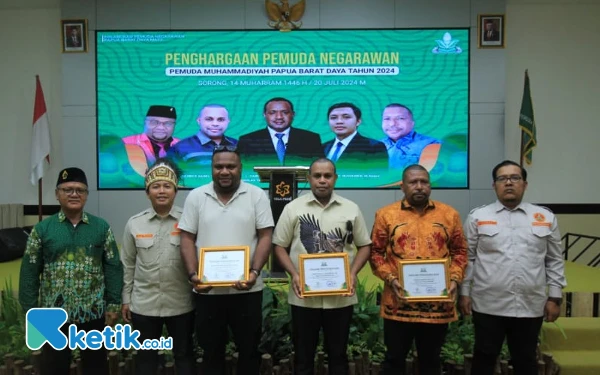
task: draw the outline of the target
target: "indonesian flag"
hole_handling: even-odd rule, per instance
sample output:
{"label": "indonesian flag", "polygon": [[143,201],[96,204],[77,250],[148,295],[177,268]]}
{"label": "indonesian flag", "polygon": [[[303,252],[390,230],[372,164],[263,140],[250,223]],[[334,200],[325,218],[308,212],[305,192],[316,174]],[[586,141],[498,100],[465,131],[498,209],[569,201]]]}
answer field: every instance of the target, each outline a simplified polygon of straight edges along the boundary
{"label": "indonesian flag", "polygon": [[32,185],[36,185],[39,179],[43,178],[44,170],[44,160],[50,161],[49,157],[50,151],[50,137],[48,116],[41,84],[38,76],[36,76],[36,90],[34,110],[33,121],[33,126],[31,156],[31,170],[30,181]]}

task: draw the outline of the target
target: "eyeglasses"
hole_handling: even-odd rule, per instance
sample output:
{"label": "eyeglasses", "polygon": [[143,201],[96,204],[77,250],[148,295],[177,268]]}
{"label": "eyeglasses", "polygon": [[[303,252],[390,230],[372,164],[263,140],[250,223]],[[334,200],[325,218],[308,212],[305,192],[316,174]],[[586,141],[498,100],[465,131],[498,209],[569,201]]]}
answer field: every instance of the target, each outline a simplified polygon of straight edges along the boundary
{"label": "eyeglasses", "polygon": [[346,240],[347,244],[351,244],[353,241],[353,226],[351,221],[349,219],[346,223],[346,231],[348,232],[346,238]]}
{"label": "eyeglasses", "polygon": [[75,193],[80,196],[84,195],[88,193],[88,190],[83,188],[58,188],[56,189],[68,196],[73,195],[71,194]]}
{"label": "eyeglasses", "polygon": [[233,152],[239,154],[239,152],[236,146],[232,145],[218,145],[214,147],[213,154],[215,154],[221,152]]}
{"label": "eyeglasses", "polygon": [[519,182],[523,179],[521,176],[517,175],[513,175],[509,176],[500,176],[496,177],[495,181],[499,183],[505,183],[508,181],[512,182],[510,183],[515,183]]}
{"label": "eyeglasses", "polygon": [[153,119],[147,121],[150,126],[152,127],[156,127],[160,125],[162,125],[165,127],[172,127],[176,124],[175,123],[174,121],[161,121]]}

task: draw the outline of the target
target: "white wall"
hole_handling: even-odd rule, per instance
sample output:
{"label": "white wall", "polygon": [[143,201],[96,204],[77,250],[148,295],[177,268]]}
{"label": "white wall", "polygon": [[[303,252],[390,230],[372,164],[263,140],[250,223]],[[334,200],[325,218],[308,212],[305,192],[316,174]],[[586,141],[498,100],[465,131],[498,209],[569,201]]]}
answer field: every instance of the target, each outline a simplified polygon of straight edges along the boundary
{"label": "white wall", "polygon": [[598,106],[600,102],[600,51],[599,47],[600,29],[598,22],[600,15],[600,2],[596,0],[567,1],[563,0],[514,0],[507,3],[506,111],[505,132],[505,154],[511,158],[518,158],[520,137],[518,120],[523,90],[524,71],[528,68],[539,144],[533,151],[533,164],[527,168],[530,175],[527,198],[532,201],[550,203],[599,203],[598,188],[600,181],[598,166],[600,159],[600,121],[598,117]]}
{"label": "white wall", "polygon": [[63,121],[62,117],[60,39],[60,6],[58,0],[3,0],[0,4],[0,45],[2,49],[0,53],[0,81],[2,85],[0,92],[0,170],[2,176],[0,182],[0,203],[14,203],[37,204],[37,186],[33,186],[29,183],[30,165],[30,152],[35,91],[35,74],[39,75],[44,92],[49,116],[52,144],[51,165],[44,191],[43,200],[45,204],[55,204],[53,187],[62,164],[61,150],[63,146],[61,130]]}
{"label": "white wall", "polygon": [[[600,13],[595,1],[563,2],[546,0],[526,1],[468,0],[309,0],[303,22],[305,28],[363,28],[470,27],[472,32],[470,112],[470,190],[434,190],[432,197],[454,205],[464,217],[471,208],[494,200],[490,174],[492,167],[506,156],[518,160],[518,113],[521,101],[524,69],[529,68],[540,144],[535,151],[528,196],[531,201],[550,203],[577,202],[596,202],[594,183],[600,177],[584,169],[599,158],[592,142],[599,138],[597,128],[592,121],[592,94],[598,94],[598,74],[592,74],[597,60],[596,41],[600,35],[595,20]],[[95,67],[93,35],[97,29],[266,29],[263,0],[61,0],[28,0],[29,9],[8,9],[0,4],[0,42],[3,47],[2,82],[8,82],[8,89],[0,93],[0,107],[4,116],[3,126],[5,137],[0,137],[0,158],[5,176],[0,182],[3,193],[0,202],[38,203],[36,189],[29,184],[29,153],[35,72],[41,74],[52,124],[53,164],[44,188],[44,204],[54,203],[52,186],[60,167],[76,165],[86,170],[92,187],[96,186],[95,127]],[[148,204],[142,191],[91,191],[87,209],[108,219],[119,238],[127,218]],[[476,41],[477,13],[507,13],[507,49],[478,49]],[[86,54],[60,54],[59,18],[87,18],[90,30],[90,52]],[[370,226],[376,209],[402,197],[398,191],[343,191],[343,194],[360,205]],[[21,5],[20,0],[4,0],[14,8]],[[181,205],[187,192],[181,192],[177,202]],[[29,25],[23,37],[19,32],[23,25]]]}

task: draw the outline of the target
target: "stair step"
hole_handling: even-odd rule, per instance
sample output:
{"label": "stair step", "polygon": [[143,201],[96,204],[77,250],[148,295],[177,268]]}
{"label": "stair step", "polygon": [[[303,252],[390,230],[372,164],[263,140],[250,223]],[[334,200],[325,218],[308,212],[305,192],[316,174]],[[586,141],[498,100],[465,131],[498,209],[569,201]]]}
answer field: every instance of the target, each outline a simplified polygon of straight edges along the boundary
{"label": "stair step", "polygon": [[560,375],[596,375],[600,374],[600,350],[579,350],[575,351],[569,350],[560,350],[558,351],[552,351],[552,353],[554,360],[560,367]]}
{"label": "stair step", "polygon": [[[559,318],[556,323],[544,323],[542,327],[541,346],[541,350],[550,352],[559,351],[587,350],[592,351],[596,350],[600,352],[600,318],[578,317],[580,318]],[[561,329],[566,333],[566,339],[562,334]]]}

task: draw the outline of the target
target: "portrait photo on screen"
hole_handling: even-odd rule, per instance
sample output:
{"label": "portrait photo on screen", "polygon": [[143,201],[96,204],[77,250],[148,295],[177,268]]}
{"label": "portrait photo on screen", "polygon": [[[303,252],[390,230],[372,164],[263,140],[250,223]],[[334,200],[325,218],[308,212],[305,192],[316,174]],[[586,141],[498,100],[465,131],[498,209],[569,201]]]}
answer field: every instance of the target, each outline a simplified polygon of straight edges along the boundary
{"label": "portrait photo on screen", "polygon": [[336,189],[381,189],[397,187],[405,166],[417,163],[429,170],[433,188],[468,188],[469,128],[469,28],[453,29],[319,30],[297,30],[292,32],[260,31],[96,31],[98,189],[143,189],[145,170],[159,157],[170,157],[183,171],[182,188],[195,188],[212,180],[211,159],[216,146],[226,147],[241,154],[243,180],[264,188],[253,168],[257,166],[307,166],[317,157],[327,157],[335,162],[338,176]]}

